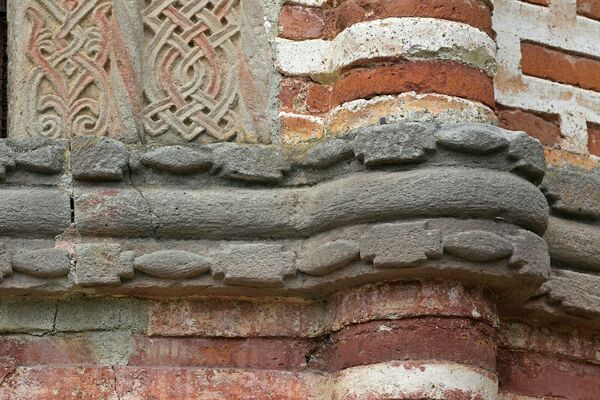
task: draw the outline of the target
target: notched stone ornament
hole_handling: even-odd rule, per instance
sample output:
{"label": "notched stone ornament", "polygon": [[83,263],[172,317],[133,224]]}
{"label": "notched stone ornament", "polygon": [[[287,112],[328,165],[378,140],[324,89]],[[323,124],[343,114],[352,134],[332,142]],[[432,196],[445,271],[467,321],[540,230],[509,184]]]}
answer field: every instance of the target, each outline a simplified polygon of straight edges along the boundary
{"label": "notched stone ornament", "polygon": [[428,260],[441,258],[443,254],[442,239],[440,230],[429,230],[427,222],[417,222],[415,223],[398,223],[377,225],[371,228],[362,238],[360,242],[360,255],[363,260],[372,260],[374,266],[379,268],[415,266]]}
{"label": "notched stone ornament", "polygon": [[514,132],[507,135],[510,142],[508,152],[508,158],[517,161],[513,170],[520,172],[529,177],[533,178],[536,183],[542,180],[546,172],[546,165],[543,146],[541,142],[534,138],[523,132]]}
{"label": "notched stone ornament", "polygon": [[513,251],[511,256],[508,261],[508,266],[519,268],[521,273],[533,275],[537,276],[541,276],[544,280],[549,278],[551,270],[551,261],[547,243],[543,238],[529,231],[522,230],[517,235],[513,237]]}
{"label": "notched stone ornament", "polygon": [[508,240],[500,236],[490,232],[484,231],[469,231],[467,232],[462,232],[444,239],[444,248],[446,252],[461,258],[472,261],[481,262],[491,261],[505,258],[511,255],[513,251],[512,243]]}
{"label": "notched stone ornament", "polygon": [[188,174],[208,170],[211,166],[213,161],[211,155],[204,149],[194,149],[182,146],[167,146],[158,148],[143,155],[141,162],[145,165],[156,169],[178,174]]}
{"label": "notched stone ornament", "polygon": [[319,143],[307,151],[306,155],[302,161],[302,165],[317,169],[330,167],[338,163],[353,157],[353,151],[352,142],[348,140],[338,139],[331,139]]}
{"label": "notched stone ornament", "polygon": [[400,124],[363,128],[355,130],[356,137],[354,143],[354,151],[358,159],[364,162],[365,166],[370,167],[385,164],[395,164],[418,163],[426,161],[426,153],[435,151],[435,132],[439,127],[434,124],[412,123],[400,123]]}
{"label": "notched stone ornament", "polygon": [[78,180],[105,181],[118,181],[122,180],[129,160],[128,152],[124,144],[116,140],[103,137],[92,137],[76,136],[71,143],[71,153],[72,173],[74,178]]}
{"label": "notched stone ornament", "polygon": [[51,248],[49,249],[44,249],[28,252],[18,253],[13,256],[12,263],[14,271],[30,276],[38,278],[55,278],[67,276],[70,270],[70,258],[68,253],[61,249]]}
{"label": "notched stone ornament", "polygon": [[134,263],[134,269],[155,277],[174,280],[192,278],[207,272],[210,270],[210,259],[187,251],[166,250],[152,253],[135,258]]}
{"label": "notched stone ornament", "polygon": [[215,267],[214,272],[218,275],[222,275],[224,283],[234,285],[257,287],[282,287],[284,284],[283,280],[285,276],[295,273],[295,253],[283,250],[282,246],[277,245],[255,244],[244,244],[242,245],[230,245],[224,248],[223,252],[218,255],[218,263]]}
{"label": "notched stone ornament", "polygon": [[360,255],[359,243],[353,241],[343,240],[338,240],[329,242],[303,253],[301,258],[297,259],[297,266],[298,270],[309,275],[322,276],[344,268],[354,261],[358,260]]}
{"label": "notched stone ornament", "polygon": [[483,155],[496,152],[508,147],[509,142],[504,131],[492,125],[480,124],[448,124],[443,127],[437,133],[437,141],[440,145],[455,151],[479,155]]}
{"label": "notched stone ornament", "polygon": [[48,174],[53,174],[63,172],[64,154],[65,150],[61,146],[47,145],[29,151],[17,154],[16,161],[18,167],[27,171]]}
{"label": "notched stone ornament", "polygon": [[134,274],[133,263],[135,256],[133,252],[122,252],[121,246],[117,244],[81,244],[75,246],[76,254],[75,283],[80,286],[115,286],[121,284],[121,279],[132,279]]}
{"label": "notched stone ornament", "polygon": [[281,149],[274,146],[252,145],[245,145],[230,143],[224,143],[215,146],[215,158],[219,160],[219,165],[221,168],[221,175],[227,179],[266,183],[276,183],[282,181],[284,176],[283,173],[290,169],[290,163],[286,156],[282,153]]}
{"label": "notched stone ornament", "polygon": [[571,167],[564,167],[562,168],[550,168],[547,173],[542,184],[542,189],[545,193],[550,205],[553,210],[580,218],[587,218],[600,219],[600,173],[596,171],[588,171]]}

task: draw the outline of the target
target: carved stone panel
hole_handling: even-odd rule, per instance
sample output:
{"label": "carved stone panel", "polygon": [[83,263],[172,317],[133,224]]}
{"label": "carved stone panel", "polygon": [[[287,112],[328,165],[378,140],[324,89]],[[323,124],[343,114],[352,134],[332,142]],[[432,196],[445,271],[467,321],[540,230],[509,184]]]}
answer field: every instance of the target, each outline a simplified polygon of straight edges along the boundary
{"label": "carved stone panel", "polygon": [[137,83],[140,77],[140,56],[137,52],[136,42],[141,38],[141,25],[136,22],[136,6],[130,1],[94,0],[29,0],[10,2],[10,21],[13,33],[11,47],[11,106],[12,112],[10,136],[39,136],[53,138],[67,138],[77,135],[112,136],[129,142],[138,141],[141,126],[138,122],[141,94]]}
{"label": "carved stone panel", "polygon": [[11,48],[11,128],[9,136],[68,138],[78,135],[109,136],[125,142],[152,142],[169,143],[234,141],[247,142],[269,142],[273,118],[268,114],[275,97],[277,79],[273,69],[269,41],[273,28],[266,22],[274,12],[263,7],[262,1],[215,0],[12,0],[10,21],[12,25]]}
{"label": "carved stone panel", "polygon": [[167,134],[176,135],[188,142],[202,135],[221,141],[232,140],[239,132],[239,118],[237,109],[239,60],[235,47],[239,39],[238,0],[146,0],[142,12],[146,37],[144,55],[144,92],[146,100],[144,111],[144,125],[149,136],[156,137]]}

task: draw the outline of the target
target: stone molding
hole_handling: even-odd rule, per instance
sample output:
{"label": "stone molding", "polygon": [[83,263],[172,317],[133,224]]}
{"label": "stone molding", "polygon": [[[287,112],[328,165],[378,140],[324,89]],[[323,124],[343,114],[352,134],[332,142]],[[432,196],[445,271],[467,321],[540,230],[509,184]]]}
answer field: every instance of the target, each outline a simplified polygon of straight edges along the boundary
{"label": "stone molding", "polygon": [[[549,259],[555,267],[596,271],[600,267],[593,247],[597,226],[576,219],[597,213],[590,198],[597,189],[593,172],[551,170],[540,191],[537,186],[546,174],[542,144],[521,132],[511,132],[486,124],[403,123],[359,128],[344,135],[298,146],[254,145],[230,143],[168,146],[127,145],[110,138],[76,137],[70,141],[41,139],[26,143],[15,138],[0,141],[0,162],[2,169],[0,217],[2,252],[0,292],[5,295],[51,295],[93,290],[99,293],[172,296],[201,294],[296,295],[331,292],[362,283],[393,279],[456,278],[492,289],[504,299],[507,308],[517,309],[546,282],[553,282]],[[565,232],[590,240],[564,241]],[[549,300],[557,284],[543,286]]]}

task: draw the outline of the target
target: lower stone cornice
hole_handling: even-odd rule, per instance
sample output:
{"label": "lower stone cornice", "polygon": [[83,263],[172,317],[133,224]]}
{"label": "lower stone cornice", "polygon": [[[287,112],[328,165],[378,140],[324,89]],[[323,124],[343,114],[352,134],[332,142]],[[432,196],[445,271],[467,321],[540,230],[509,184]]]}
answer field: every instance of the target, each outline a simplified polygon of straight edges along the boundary
{"label": "lower stone cornice", "polygon": [[293,239],[242,241],[127,239],[107,239],[79,238],[75,242],[52,247],[36,239],[6,239],[0,263],[4,278],[0,286],[0,293],[6,295],[63,296],[79,292],[117,295],[122,294],[151,297],[164,296],[233,295],[322,297],[343,289],[371,282],[404,279],[458,279],[493,290],[514,307],[528,298],[548,277],[550,261],[546,244],[539,235],[510,224],[485,220],[462,220],[443,218],[399,221],[394,223],[362,224],[332,230],[304,239]]}

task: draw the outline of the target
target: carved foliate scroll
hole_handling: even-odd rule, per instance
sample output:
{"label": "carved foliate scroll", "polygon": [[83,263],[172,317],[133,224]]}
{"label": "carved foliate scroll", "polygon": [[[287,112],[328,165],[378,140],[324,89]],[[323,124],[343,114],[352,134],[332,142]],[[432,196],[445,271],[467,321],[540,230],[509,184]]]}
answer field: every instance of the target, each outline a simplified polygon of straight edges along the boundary
{"label": "carved foliate scroll", "polygon": [[145,0],[142,13],[146,35],[145,52],[144,91],[146,102],[143,112],[146,133],[153,137],[172,136],[189,141],[199,138],[204,141],[225,141],[234,139],[239,132],[239,118],[236,110],[238,97],[239,61],[237,46],[239,35],[237,0]]}
{"label": "carved foliate scroll", "polygon": [[135,87],[133,47],[128,42],[115,13],[127,13],[128,6],[123,4],[113,5],[113,0],[31,0],[16,3],[16,18],[12,22],[18,35],[14,57],[17,85],[12,100],[17,103],[18,119],[13,125],[14,136],[23,135],[58,138],[77,135],[112,136],[137,136],[134,116],[138,101]]}

